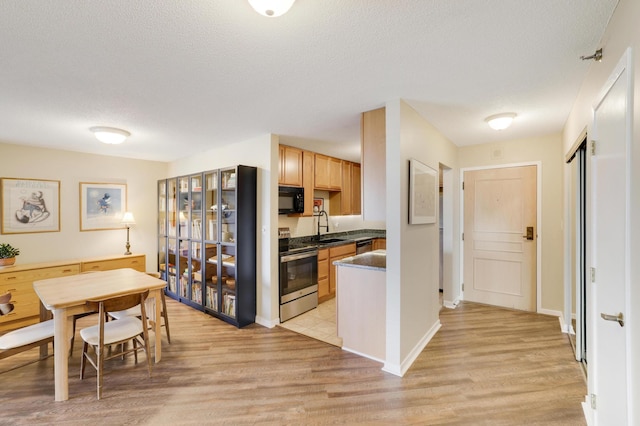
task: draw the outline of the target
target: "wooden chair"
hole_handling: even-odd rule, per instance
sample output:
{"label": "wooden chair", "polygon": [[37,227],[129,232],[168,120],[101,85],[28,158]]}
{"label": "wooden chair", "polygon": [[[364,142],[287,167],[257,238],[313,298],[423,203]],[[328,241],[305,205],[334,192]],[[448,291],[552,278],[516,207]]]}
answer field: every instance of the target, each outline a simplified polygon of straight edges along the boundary
{"label": "wooden chair", "polygon": [[[141,313],[140,306],[136,306],[126,310],[112,312],[108,312],[109,317],[116,319],[121,319],[127,316],[132,316],[136,317],[141,318]],[[162,307],[161,314],[163,322],[162,326],[164,326],[167,336],[167,340],[170,345],[170,335],[169,324],[166,305],[166,301],[164,291],[161,291],[161,299]],[[147,274],[156,278],[160,278],[160,273],[149,273]]]}
{"label": "wooden chair", "polygon": [[[145,351],[149,375],[151,378],[151,361],[149,351],[149,344],[147,318],[145,308],[145,301],[149,293],[147,289],[143,292],[133,293],[109,299],[88,301],[87,304],[89,308],[98,311],[98,324],[81,330],[80,335],[84,341],[81,362],[80,378],[84,379],[86,361],[90,362],[97,371],[97,399],[101,399],[102,393],[103,371],[105,361],[112,358],[121,357],[133,352],[137,364],[137,353],[140,349]],[[141,318],[131,316],[106,322],[106,312],[125,310],[140,304]],[[118,346],[119,350],[106,354],[106,347]],[[133,348],[126,347],[129,341],[133,342]],[[93,356],[88,351],[89,345],[93,348]]]}

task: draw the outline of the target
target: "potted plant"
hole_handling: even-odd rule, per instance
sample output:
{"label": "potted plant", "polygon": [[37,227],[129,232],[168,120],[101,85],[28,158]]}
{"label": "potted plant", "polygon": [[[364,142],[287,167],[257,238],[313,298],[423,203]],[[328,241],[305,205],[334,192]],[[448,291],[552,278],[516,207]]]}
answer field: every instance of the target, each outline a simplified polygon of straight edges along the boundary
{"label": "potted plant", "polygon": [[20,254],[20,250],[14,247],[7,243],[2,243],[0,246],[0,267],[14,265],[16,258],[16,256]]}

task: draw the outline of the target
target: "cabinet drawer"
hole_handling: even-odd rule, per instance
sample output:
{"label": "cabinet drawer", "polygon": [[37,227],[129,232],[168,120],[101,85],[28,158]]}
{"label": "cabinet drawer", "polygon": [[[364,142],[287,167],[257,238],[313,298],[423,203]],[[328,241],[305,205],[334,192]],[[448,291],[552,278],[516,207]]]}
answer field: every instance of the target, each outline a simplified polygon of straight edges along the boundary
{"label": "cabinet drawer", "polygon": [[38,316],[40,311],[40,303],[39,299],[31,287],[30,290],[25,284],[20,286],[4,286],[0,287],[0,294],[4,294],[6,291],[10,291],[12,295],[10,303],[14,305],[12,311],[0,316],[0,324],[10,322],[19,319]]}
{"label": "cabinet drawer", "polygon": [[19,283],[23,282],[32,283],[34,281],[62,276],[78,274],[80,269],[78,264],[72,264],[68,265],[29,270],[12,273],[6,273],[0,274],[0,285]]}
{"label": "cabinet drawer", "polygon": [[356,254],[356,246],[354,242],[349,244],[343,245],[336,247],[330,247],[330,258],[343,257],[347,257],[352,256]]}
{"label": "cabinet drawer", "polygon": [[138,271],[143,272],[145,271],[145,261],[143,256],[135,256],[133,257],[121,258],[106,260],[101,260],[82,263],[82,272],[95,271],[102,271],[126,268],[131,268]]}
{"label": "cabinet drawer", "polygon": [[329,272],[329,260],[330,259],[326,258],[322,260],[318,260],[318,281],[322,280],[323,279],[328,278]]}
{"label": "cabinet drawer", "polygon": [[328,259],[329,255],[329,249],[321,249],[319,250],[318,251],[318,260],[324,260]]}

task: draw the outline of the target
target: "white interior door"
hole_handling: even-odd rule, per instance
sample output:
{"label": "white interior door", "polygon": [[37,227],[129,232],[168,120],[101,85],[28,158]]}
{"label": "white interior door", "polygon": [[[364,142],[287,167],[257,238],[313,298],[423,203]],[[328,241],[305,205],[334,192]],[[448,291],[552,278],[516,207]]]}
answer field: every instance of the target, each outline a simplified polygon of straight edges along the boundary
{"label": "white interior door", "polygon": [[592,198],[592,220],[591,237],[589,241],[593,272],[591,305],[594,309],[588,315],[592,321],[594,334],[593,344],[587,346],[594,351],[589,363],[590,380],[593,374],[591,393],[595,395],[595,411],[596,425],[628,425],[628,404],[627,355],[627,337],[628,324],[624,324],[625,316],[628,312],[627,297],[629,274],[629,166],[631,99],[628,63],[628,55],[625,55],[608,81],[600,100],[594,108],[593,137],[595,141],[595,151],[591,156]]}
{"label": "white interior door", "polygon": [[464,300],[530,311],[536,310],[537,200],[537,166],[521,166],[469,171],[464,172]]}

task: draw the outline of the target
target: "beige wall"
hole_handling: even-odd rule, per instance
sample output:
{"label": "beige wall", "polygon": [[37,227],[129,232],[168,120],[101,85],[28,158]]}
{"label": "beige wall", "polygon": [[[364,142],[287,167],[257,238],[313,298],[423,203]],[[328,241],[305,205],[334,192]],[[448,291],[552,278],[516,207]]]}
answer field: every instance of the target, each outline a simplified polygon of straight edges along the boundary
{"label": "beige wall", "polygon": [[0,235],[0,242],[10,243],[22,250],[17,262],[28,263],[69,259],[125,253],[126,230],[108,230],[80,232],[79,182],[127,183],[128,210],[134,213],[137,222],[130,230],[131,251],[147,255],[147,271],[157,271],[157,180],[166,176],[167,163],[138,160],[32,147],[20,145],[0,144],[0,177],[60,180],[60,206],[61,228],[60,232]]}
{"label": "beige wall", "polygon": [[[402,100],[386,103],[386,150],[387,274],[387,349],[385,370],[403,374],[439,326],[439,224],[408,225],[409,161],[413,157],[438,172],[440,163],[452,168],[457,176],[457,148]],[[457,201],[454,206],[454,235],[459,234],[459,207]],[[459,252],[459,243],[455,242],[454,253]],[[453,269],[460,268],[456,258]],[[453,282],[459,282],[459,277],[455,276]]]}
{"label": "beige wall", "polygon": [[[241,164],[258,167],[257,180],[257,204],[258,208],[257,219],[257,313],[256,322],[268,327],[272,327],[279,323],[278,264],[277,241],[277,230],[278,224],[277,209],[271,207],[277,205],[278,153],[278,137],[274,135],[264,135],[253,139],[210,150],[191,157],[184,158],[169,164],[168,176],[177,176]],[[275,173],[270,172],[275,169]]]}
{"label": "beige wall", "polygon": [[491,166],[537,161],[542,162],[542,214],[540,226],[542,230],[539,239],[542,245],[542,268],[541,301],[540,305],[542,309],[558,314],[563,311],[564,291],[563,278],[563,177],[562,143],[561,134],[525,139],[496,144],[485,144],[459,148],[459,165],[461,169],[474,167]]}
{"label": "beige wall", "polygon": [[[632,147],[630,153],[630,227],[628,231],[630,244],[628,256],[631,260],[628,279],[631,284],[628,292],[627,309],[625,315],[629,319],[627,358],[629,362],[628,369],[630,392],[629,406],[631,410],[630,424],[640,424],[640,365],[637,361],[640,357],[640,323],[632,319],[636,317],[640,303],[640,261],[640,224],[637,219],[640,215],[640,32],[637,27],[640,20],[640,3],[636,0],[620,0],[599,46],[603,48],[603,58],[601,62],[591,62],[589,70],[565,126],[563,136],[564,154],[579,137],[585,126],[590,136],[592,132],[592,110],[607,80],[627,48],[631,48],[633,61],[632,67],[634,92],[633,99]],[[597,391],[592,380],[593,374],[589,373],[589,394]],[[590,355],[589,370],[595,368],[594,358]],[[587,175],[590,170],[589,160],[587,160]]]}

